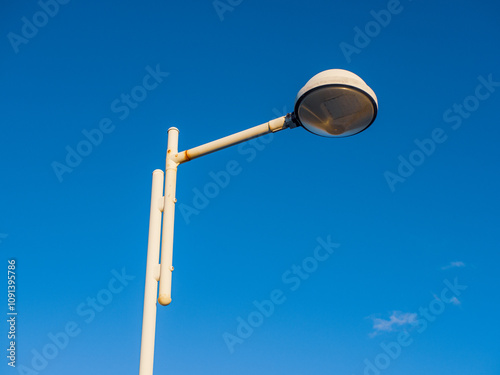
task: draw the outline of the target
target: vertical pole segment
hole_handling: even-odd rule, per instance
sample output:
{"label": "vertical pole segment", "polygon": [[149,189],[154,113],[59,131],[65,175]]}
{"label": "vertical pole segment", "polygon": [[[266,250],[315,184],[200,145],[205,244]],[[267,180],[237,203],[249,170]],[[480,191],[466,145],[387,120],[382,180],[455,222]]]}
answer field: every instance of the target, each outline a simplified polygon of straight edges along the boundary
{"label": "vertical pole segment", "polygon": [[153,369],[156,320],[156,314],[157,310],[156,306],[157,290],[158,286],[157,271],[159,259],[160,247],[161,221],[163,186],[164,172],[156,169],[153,173],[150,214],[146,274],[143,317],[140,360],[140,375],[153,375]]}
{"label": "vertical pole segment", "polygon": [[174,160],[174,156],[178,151],[178,136],[179,132],[177,128],[173,127],[168,130],[168,140],[165,175],[165,188],[163,214],[163,224],[161,244],[161,255],[160,278],[159,296],[158,301],[161,305],[168,305],[171,301],[171,285],[173,266],[172,268],[173,246],[174,224],[176,181],[177,168],[179,163]]}

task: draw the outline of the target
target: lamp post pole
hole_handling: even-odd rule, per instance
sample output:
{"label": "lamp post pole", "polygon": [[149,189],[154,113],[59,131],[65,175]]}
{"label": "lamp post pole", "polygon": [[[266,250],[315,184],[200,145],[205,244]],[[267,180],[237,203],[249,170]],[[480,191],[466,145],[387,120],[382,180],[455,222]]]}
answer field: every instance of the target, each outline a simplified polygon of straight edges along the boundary
{"label": "lamp post pole", "polygon": [[153,175],[151,199],[148,243],[146,273],[144,301],[140,361],[140,375],[150,375],[153,373],[154,351],[157,306],[156,303],[160,267],[159,262],[161,226],[161,219],[163,208],[163,183],[164,173],[160,170],[154,170]]}
{"label": "lamp post pole", "polygon": [[177,154],[178,146],[178,138],[179,132],[177,128],[173,127],[168,129],[168,138],[165,174],[165,187],[163,211],[163,223],[161,247],[161,258],[159,295],[158,302],[162,305],[168,305],[171,301],[171,285],[173,266],[172,267],[173,247],[174,225],[175,208],[176,198],[175,199],[177,167],[180,164],[174,160],[173,156]]}
{"label": "lamp post pole", "polygon": [[[173,247],[176,181],[177,169],[178,165],[194,159],[249,140],[260,136],[295,126],[289,114],[268,122],[200,146],[178,153],[178,142],[179,130],[174,127],[168,129],[168,137],[164,185],[166,190],[163,195],[163,171],[157,169],[153,173],[153,182],[151,198],[150,217],[144,303],[139,375],[152,375],[153,371],[157,300],[162,305],[168,305],[172,301],[171,294]],[[160,235],[161,237],[161,262],[157,263],[160,257]],[[163,225],[160,223],[163,212]]]}

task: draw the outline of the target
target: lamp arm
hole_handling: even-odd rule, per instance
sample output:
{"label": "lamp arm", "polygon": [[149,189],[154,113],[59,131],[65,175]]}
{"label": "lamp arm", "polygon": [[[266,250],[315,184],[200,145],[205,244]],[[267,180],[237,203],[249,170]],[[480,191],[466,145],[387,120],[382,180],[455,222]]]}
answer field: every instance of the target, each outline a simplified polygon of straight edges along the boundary
{"label": "lamp arm", "polygon": [[296,121],[292,113],[287,115],[280,117],[260,125],[248,129],[222,138],[178,153],[173,155],[172,160],[179,164],[181,164],[200,157],[241,143],[267,134],[277,132],[284,129],[296,127]]}

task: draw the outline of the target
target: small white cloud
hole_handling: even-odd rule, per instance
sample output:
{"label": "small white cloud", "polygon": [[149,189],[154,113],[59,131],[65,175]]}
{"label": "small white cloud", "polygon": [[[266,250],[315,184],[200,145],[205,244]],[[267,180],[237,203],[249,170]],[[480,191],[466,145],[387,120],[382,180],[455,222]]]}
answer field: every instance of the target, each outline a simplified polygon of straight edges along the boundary
{"label": "small white cloud", "polygon": [[390,332],[399,330],[403,329],[407,326],[416,324],[417,320],[417,313],[404,313],[400,311],[393,311],[390,316],[388,321],[384,319],[378,318],[373,318],[373,332],[369,335],[373,337],[380,333],[385,332]]}
{"label": "small white cloud", "polygon": [[442,270],[446,270],[452,268],[461,268],[466,266],[464,262],[460,261],[452,261],[451,263],[447,265],[442,267]]}

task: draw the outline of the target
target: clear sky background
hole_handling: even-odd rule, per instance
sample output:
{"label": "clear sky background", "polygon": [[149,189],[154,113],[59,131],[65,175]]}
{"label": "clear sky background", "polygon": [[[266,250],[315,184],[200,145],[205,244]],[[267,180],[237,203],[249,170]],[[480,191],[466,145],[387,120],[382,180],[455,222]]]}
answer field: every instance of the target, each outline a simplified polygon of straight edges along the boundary
{"label": "clear sky background", "polygon": [[[379,374],[431,375],[500,374],[498,313],[499,261],[498,249],[500,101],[499,4],[495,1],[248,1],[112,1],[92,4],[75,0],[64,3],[3,0],[0,15],[0,120],[1,132],[0,257],[2,265],[2,374],[138,374],[152,170],[164,167],[167,128],[179,127],[179,149],[186,149],[262,123],[292,111],[296,92],[316,73],[337,67],[359,74],[379,97],[379,114],[374,124],[362,134],[343,139],[321,138],[299,127],[181,165],[178,174],[172,305],[158,308],[155,374]],[[16,369],[7,366],[7,259],[16,259],[17,292]],[[213,176],[225,171],[229,162],[239,167],[228,183],[215,190]],[[273,292],[281,298],[263,316],[255,303],[270,299]]]}

